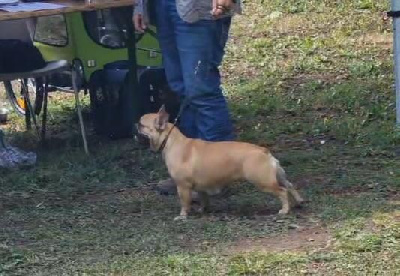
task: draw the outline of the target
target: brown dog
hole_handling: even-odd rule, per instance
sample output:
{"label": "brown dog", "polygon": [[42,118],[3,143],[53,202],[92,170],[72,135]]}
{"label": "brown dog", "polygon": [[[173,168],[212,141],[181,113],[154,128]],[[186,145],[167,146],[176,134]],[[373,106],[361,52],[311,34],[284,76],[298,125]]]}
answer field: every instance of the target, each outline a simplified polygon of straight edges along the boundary
{"label": "brown dog", "polygon": [[192,190],[199,191],[202,211],[208,206],[208,194],[216,191],[238,180],[246,180],[254,184],[262,191],[271,193],[277,196],[283,204],[279,214],[286,214],[290,211],[289,194],[293,197],[297,205],[302,203],[303,199],[287,179],[285,173],[278,160],[274,158],[268,149],[247,143],[237,142],[207,142],[197,139],[190,139],[184,136],[178,129],[168,122],[169,117],[163,106],[157,114],[147,114],[142,117],[138,125],[138,132],[149,139],[151,150],[156,151],[162,151],[169,174],[176,183],[181,204],[181,213],[175,220],[186,218],[190,210]]}

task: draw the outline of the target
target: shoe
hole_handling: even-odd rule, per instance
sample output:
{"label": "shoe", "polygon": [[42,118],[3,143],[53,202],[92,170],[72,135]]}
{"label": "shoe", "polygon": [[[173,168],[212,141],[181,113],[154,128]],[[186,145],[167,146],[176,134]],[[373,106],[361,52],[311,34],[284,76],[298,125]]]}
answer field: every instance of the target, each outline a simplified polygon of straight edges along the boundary
{"label": "shoe", "polygon": [[156,191],[161,195],[165,195],[166,196],[171,195],[175,195],[177,194],[177,190],[175,182],[170,178],[169,179],[163,180],[158,183],[156,187]]}
{"label": "shoe", "polygon": [[[167,196],[170,195],[177,195],[177,190],[175,182],[170,178],[169,179],[163,180],[158,183],[156,187],[156,191],[161,195]],[[193,191],[192,192],[192,201],[199,201],[199,196],[197,192]]]}

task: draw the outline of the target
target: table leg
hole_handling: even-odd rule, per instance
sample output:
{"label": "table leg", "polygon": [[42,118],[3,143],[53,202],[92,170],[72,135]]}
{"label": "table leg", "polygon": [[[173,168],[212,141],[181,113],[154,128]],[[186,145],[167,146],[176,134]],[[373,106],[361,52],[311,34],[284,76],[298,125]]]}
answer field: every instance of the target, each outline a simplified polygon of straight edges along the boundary
{"label": "table leg", "polygon": [[127,23],[126,22],[128,36],[127,41],[128,58],[130,66],[128,77],[128,82],[125,93],[126,98],[125,102],[126,106],[124,107],[126,111],[124,118],[124,125],[129,131],[132,136],[135,129],[134,128],[134,124],[139,121],[141,114],[141,104],[142,100],[139,92],[138,85],[137,67],[136,48],[136,40],[135,33],[132,22],[131,14],[126,17]]}

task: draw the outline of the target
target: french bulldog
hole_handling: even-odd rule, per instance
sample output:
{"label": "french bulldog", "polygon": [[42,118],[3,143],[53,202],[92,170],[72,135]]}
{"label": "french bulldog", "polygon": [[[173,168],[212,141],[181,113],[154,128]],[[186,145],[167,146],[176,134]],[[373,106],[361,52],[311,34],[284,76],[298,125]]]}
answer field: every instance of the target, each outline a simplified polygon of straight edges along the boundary
{"label": "french bulldog", "polygon": [[161,151],[170,176],[176,183],[181,206],[180,214],[174,220],[182,220],[186,219],[191,208],[192,198],[192,191],[196,191],[200,194],[201,212],[209,206],[209,195],[239,180],[246,180],[253,184],[261,191],[271,193],[279,198],[282,204],[279,214],[287,214],[290,210],[290,196],[296,205],[300,205],[304,200],[292,184],[287,180],[286,173],[278,161],[267,148],[248,143],[232,141],[220,142],[209,142],[198,139],[191,139],[184,136],[179,129],[169,122],[169,116],[164,106],[156,113],[143,115],[137,125],[138,133],[149,140],[151,151]]}

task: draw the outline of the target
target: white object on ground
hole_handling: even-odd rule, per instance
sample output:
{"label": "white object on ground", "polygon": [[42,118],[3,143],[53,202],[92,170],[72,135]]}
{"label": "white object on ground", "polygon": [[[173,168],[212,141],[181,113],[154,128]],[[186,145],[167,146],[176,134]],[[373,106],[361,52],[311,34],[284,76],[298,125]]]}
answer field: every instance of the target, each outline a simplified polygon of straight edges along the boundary
{"label": "white object on ground", "polygon": [[0,129],[0,168],[12,168],[26,166],[31,166],[35,164],[37,159],[37,157],[35,153],[29,152],[25,152],[15,147],[7,146],[5,144],[3,138],[3,133]]}

